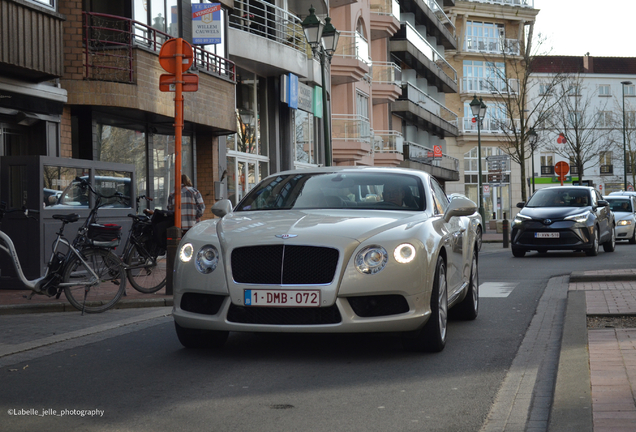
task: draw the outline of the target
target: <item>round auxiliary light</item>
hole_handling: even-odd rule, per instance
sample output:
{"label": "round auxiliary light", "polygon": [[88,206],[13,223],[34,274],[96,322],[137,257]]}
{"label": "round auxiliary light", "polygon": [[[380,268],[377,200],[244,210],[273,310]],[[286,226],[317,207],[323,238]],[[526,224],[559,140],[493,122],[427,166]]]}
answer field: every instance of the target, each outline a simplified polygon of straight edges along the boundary
{"label": "round auxiliary light", "polygon": [[182,262],[188,262],[192,259],[194,250],[192,244],[190,243],[186,243],[186,244],[182,246],[179,252],[179,257]]}
{"label": "round auxiliary light", "polygon": [[414,260],[416,253],[415,247],[412,245],[407,243],[403,243],[396,247],[394,251],[394,257],[397,262],[403,264],[408,263]]}

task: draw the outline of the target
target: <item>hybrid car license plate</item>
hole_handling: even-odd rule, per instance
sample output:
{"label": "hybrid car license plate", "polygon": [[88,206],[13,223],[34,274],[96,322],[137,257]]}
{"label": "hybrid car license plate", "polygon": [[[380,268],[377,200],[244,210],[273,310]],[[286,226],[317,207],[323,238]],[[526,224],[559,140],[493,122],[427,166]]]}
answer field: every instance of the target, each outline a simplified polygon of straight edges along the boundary
{"label": "hybrid car license plate", "polygon": [[559,238],[559,232],[546,232],[540,233],[542,232],[539,232],[535,233],[535,238]]}
{"label": "hybrid car license plate", "polygon": [[246,306],[277,306],[300,307],[320,307],[320,290],[259,290],[244,290],[244,300]]}

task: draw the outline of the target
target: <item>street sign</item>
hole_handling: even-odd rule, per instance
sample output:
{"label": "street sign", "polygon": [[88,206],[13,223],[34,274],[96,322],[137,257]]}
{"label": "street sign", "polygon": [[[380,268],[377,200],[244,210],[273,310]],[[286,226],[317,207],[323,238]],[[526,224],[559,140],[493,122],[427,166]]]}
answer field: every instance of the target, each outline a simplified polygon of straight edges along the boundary
{"label": "street sign", "polygon": [[494,155],[490,156],[487,156],[486,159],[488,161],[506,161],[510,158],[509,157],[508,155]]}
{"label": "street sign", "polygon": [[442,151],[442,147],[439,145],[435,145],[434,148],[434,157],[439,158],[440,158],[443,156]]}
{"label": "street sign", "polygon": [[[182,91],[187,92],[193,92],[198,91],[199,76],[195,74],[187,74],[183,73],[182,76],[183,83],[182,84]],[[169,74],[161,74],[160,77],[160,91],[165,92],[176,92],[176,79],[175,75]]]}
{"label": "street sign", "polygon": [[490,185],[484,185],[486,184],[482,185],[483,190],[483,194],[486,195],[490,195]]}
{"label": "street sign", "polygon": [[628,191],[634,191],[634,188],[630,183],[627,188]]}
{"label": "street sign", "polygon": [[501,182],[503,177],[501,173],[491,174],[490,172],[488,175],[488,183],[492,183]]}
{"label": "street sign", "polygon": [[[182,72],[184,72],[189,69],[193,62],[193,53],[192,46],[186,41],[180,38],[176,39],[168,39],[162,46],[159,55],[159,63],[165,71],[171,74],[176,74],[177,65],[180,65]],[[181,51],[183,56],[179,60],[175,56],[177,49],[177,40],[182,41],[182,47]]]}
{"label": "street sign", "polygon": [[562,161],[558,162],[557,162],[554,168],[555,173],[560,176],[565,176],[569,171],[569,165],[567,162]]}

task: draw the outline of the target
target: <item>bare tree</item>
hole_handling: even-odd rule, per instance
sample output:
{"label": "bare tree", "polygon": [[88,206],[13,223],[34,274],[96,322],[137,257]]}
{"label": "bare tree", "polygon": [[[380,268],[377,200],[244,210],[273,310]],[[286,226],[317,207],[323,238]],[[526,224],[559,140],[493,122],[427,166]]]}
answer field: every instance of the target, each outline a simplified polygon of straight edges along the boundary
{"label": "bare tree", "polygon": [[[534,90],[536,86],[543,85],[550,87],[558,86],[563,80],[563,73],[552,73],[547,81],[541,83],[531,78],[534,63],[546,42],[546,38],[540,35],[533,36],[533,22],[525,24],[520,32],[519,44],[511,43],[509,39],[502,39],[501,56],[495,58],[486,54],[484,56],[488,66],[488,76],[486,80],[494,102],[489,103],[487,117],[491,123],[490,128],[499,130],[501,149],[510,156],[511,160],[520,166],[520,177],[522,200],[527,201],[526,180],[526,160],[532,156],[531,138],[536,124],[540,124],[546,120],[553,107],[559,101],[544,92]],[[533,94],[539,95],[530,99]]]}
{"label": "bare tree", "polygon": [[[585,166],[592,167],[598,165],[604,152],[611,152],[615,147],[612,135],[615,129],[616,120],[612,110],[608,109],[608,99],[597,98],[598,90],[587,91],[580,74],[574,74],[565,79],[550,95],[557,101],[544,123],[545,129],[551,132],[551,139],[547,142],[541,143],[544,149],[559,155],[569,160],[572,165],[576,166],[580,182],[582,182]],[[557,140],[556,135],[562,138]]]}

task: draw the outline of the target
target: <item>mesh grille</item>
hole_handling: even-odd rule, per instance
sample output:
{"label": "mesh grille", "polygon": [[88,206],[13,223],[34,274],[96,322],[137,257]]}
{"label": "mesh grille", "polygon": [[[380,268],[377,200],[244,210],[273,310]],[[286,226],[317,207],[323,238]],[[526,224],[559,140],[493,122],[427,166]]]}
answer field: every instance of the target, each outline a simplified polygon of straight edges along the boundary
{"label": "mesh grille", "polygon": [[336,305],[328,307],[311,308],[263,307],[249,307],[237,306],[231,303],[226,320],[232,322],[250,324],[277,325],[310,325],[333,324],[341,322],[341,316]]}
{"label": "mesh grille", "polygon": [[291,285],[324,284],[331,283],[335,274],[339,253],[336,249],[331,248],[307,246],[265,245],[267,246],[253,246],[234,249],[231,258],[232,270],[234,281],[241,283],[281,285]]}
{"label": "mesh grille", "polygon": [[180,306],[182,310],[190,312],[208,315],[213,315],[217,314],[225,297],[221,295],[213,295],[197,293],[184,293],[181,299]]}
{"label": "mesh grille", "polygon": [[347,298],[354,312],[361,317],[374,317],[392,315],[408,312],[409,308],[407,301],[402,295],[377,295],[375,296],[369,296],[351,297]]}

